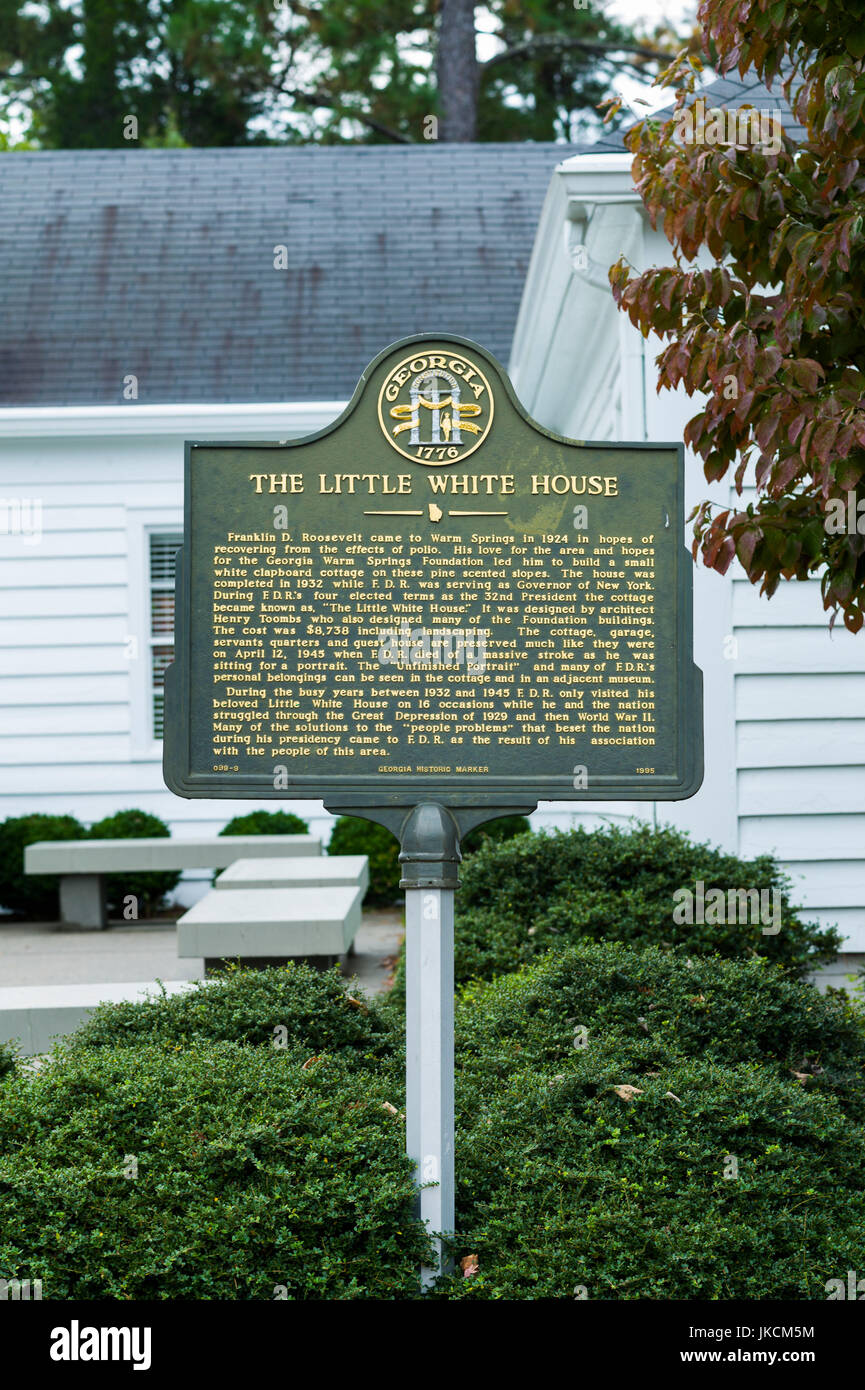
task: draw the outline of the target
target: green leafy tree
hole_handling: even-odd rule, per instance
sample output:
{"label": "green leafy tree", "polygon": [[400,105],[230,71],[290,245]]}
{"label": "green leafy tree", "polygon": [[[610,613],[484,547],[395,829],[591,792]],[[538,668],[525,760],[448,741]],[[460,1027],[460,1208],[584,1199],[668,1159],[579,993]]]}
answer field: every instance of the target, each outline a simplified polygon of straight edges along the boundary
{"label": "green leafy tree", "polygon": [[[574,138],[596,119],[595,109],[620,70],[653,76],[670,35],[638,40],[627,28],[607,18],[599,5],[575,5],[572,0],[493,0],[484,8],[467,0],[326,0],[319,5],[269,0],[75,0],[50,0],[23,16],[13,0],[0,0],[0,95],[31,113],[47,148],[123,147],[129,143],[210,146],[307,141],[492,140]],[[476,49],[490,46],[485,34],[496,36],[495,52],[479,62]]]}
{"label": "green leafy tree", "polygon": [[706,393],[700,411],[686,426],[685,439],[702,459],[707,480],[716,483],[732,471],[737,494],[755,486],[756,501],[725,507],[705,501],[695,510],[694,555],[723,574],[736,555],[752,583],[771,598],[782,578],[804,580],[820,573],[824,607],[856,632],[865,622],[865,179],[865,25],[863,0],[842,7],[763,0],[744,6],[728,0],[704,0],[698,12],[706,50],[713,44],[722,70],[753,71],[770,86],[778,78],[808,138],[798,146],[776,124],[756,139],[754,117],[721,126],[717,116],[698,122],[695,74],[681,54],[662,78],[679,89],[670,119],[641,121],[628,136],[635,182],[652,220],[670,240],[677,264],[633,275],[622,259],[609,272],[615,299],[646,336],[651,330],[668,341],[659,362],[659,389],[682,385],[689,394]]}

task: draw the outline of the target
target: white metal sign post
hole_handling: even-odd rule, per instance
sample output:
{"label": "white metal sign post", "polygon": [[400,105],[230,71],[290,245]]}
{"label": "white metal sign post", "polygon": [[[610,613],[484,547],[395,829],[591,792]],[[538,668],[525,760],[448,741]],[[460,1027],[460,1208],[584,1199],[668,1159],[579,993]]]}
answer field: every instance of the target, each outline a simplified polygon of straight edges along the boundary
{"label": "white metal sign post", "polygon": [[455,1222],[454,1124],[454,898],[459,858],[457,823],[446,809],[438,804],[419,805],[410,815],[403,830],[400,860],[405,875],[400,884],[406,889],[406,1151],[417,1167],[419,1216],[433,1234],[436,1253],[434,1265],[421,1269],[422,1285],[428,1288],[446,1266],[440,1233],[452,1234]]}

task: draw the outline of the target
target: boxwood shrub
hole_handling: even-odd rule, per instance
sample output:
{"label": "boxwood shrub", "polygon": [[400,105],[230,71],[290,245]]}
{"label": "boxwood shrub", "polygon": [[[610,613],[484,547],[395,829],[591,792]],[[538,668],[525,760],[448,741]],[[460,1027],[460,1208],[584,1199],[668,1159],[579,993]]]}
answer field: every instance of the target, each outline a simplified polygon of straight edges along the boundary
{"label": "boxwood shrub", "polygon": [[256,810],[249,813],[234,817],[218,832],[220,836],[296,834],[309,834],[309,824],[294,813],[283,811]]}
{"label": "boxwood shrub", "polygon": [[[792,983],[766,963],[705,960],[689,966],[675,955],[590,943],[561,954],[551,954],[523,972],[468,988],[458,1006],[457,1256],[477,1254],[479,1274],[443,1280],[435,1296],[532,1299],[542,1297],[607,1299],[824,1299],[826,1281],[865,1264],[865,1135],[860,1125],[863,1051],[862,1019],[843,1001],[822,999],[811,986]],[[579,1025],[587,1028],[586,1047],[574,1047]]]}
{"label": "boxwood shrub", "polygon": [[[440,1292],[447,1297],[637,1299],[824,1299],[826,1281],[863,1266],[865,1255],[864,1138],[827,1095],[810,1094],[762,1066],[675,1059],[653,1077],[633,1072],[600,1043],[588,1054],[575,1053],[543,1071],[527,1067],[498,1083],[483,1108],[463,1084],[457,1145],[457,1256],[477,1254],[480,1273],[473,1279],[447,1279]],[[615,1090],[624,1083],[634,1083],[641,1093],[626,1102]],[[731,1155],[738,1163],[737,1177],[726,1176]]]}
{"label": "boxwood shrub", "polygon": [[464,856],[474,852],[489,842],[502,843],[519,835],[529,833],[531,829],[529,820],[521,814],[496,818],[484,823],[465,836],[461,843],[461,851]]}
{"label": "boxwood shrub", "polygon": [[[441,1280],[433,1298],[575,1298],[583,1287],[590,1299],[823,1299],[826,1281],[865,1266],[865,1137],[862,1126],[863,1016],[844,996],[823,996],[765,960],[686,956],[684,951],[587,941],[542,957],[524,970],[463,988],[457,1009],[457,1258],[476,1253],[480,1272]],[[337,974],[294,965],[260,972],[239,970],[178,997],[103,1008],[35,1074],[22,1069],[5,1077],[0,1108],[0,1276],[42,1278],[44,1297],[270,1299],[279,1285],[293,1298],[415,1298],[425,1237],[412,1214],[412,1187],[404,1147],[401,1019],[393,1003],[346,995]]]}
{"label": "boxwood shrub", "polygon": [[18,1053],[17,1048],[13,1043],[0,1041],[0,1081],[7,1077],[11,1076],[16,1070],[18,1065]]}
{"label": "boxwood shrub", "polygon": [[369,863],[369,885],[364,901],[367,906],[392,906],[400,897],[399,883],[402,875],[398,859],[400,848],[398,840],[386,827],[358,817],[342,816],[336,820],[327,849],[328,855],[367,855]]}
{"label": "boxwood shrub", "polygon": [[[692,953],[717,952],[726,957],[765,956],[798,977],[835,958],[841,939],[838,931],[803,921],[790,903],[790,883],[770,856],[745,861],[693,840],[675,828],[636,824],[630,827],[523,835],[501,844],[487,843],[464,862],[457,898],[456,943],[456,980],[491,977],[511,970],[551,949],[559,949],[586,937],[661,945],[683,944]],[[699,880],[706,888],[766,890],[780,894],[781,916],[778,934],[763,934],[761,923],[677,924],[673,919],[675,890],[688,887],[693,893]]]}
{"label": "boxwood shrub", "polygon": [[841,992],[821,996],[812,985],[790,979],[781,968],[757,957],[741,961],[611,943],[584,942],[565,951],[550,953],[522,971],[498,978],[492,985],[474,981],[461,991],[458,1036],[463,1068],[492,1081],[529,1064],[545,1069],[575,1050],[576,1029],[586,1027],[588,1051],[601,1038],[623,1067],[646,1075],[675,1059],[694,1059],[725,1065],[745,1063],[766,1068],[779,1078],[832,1097],[851,1118],[865,1121],[865,1012]]}
{"label": "boxwood shrub", "polygon": [[258,970],[229,965],[226,972],[177,995],[160,994],[141,1002],[102,1003],[66,1042],[69,1052],[145,1044],[184,1045],[198,1041],[277,1046],[297,1053],[304,1060],[313,1054],[338,1054],[344,1066],[367,1066],[388,1058],[394,1051],[394,1023],[377,1001],[347,994],[337,966],[322,973],[301,962]]}
{"label": "boxwood shrub", "polygon": [[0,824],[0,906],[33,921],[56,921],[59,916],[59,888],[57,875],[24,875],[24,851],[26,846],[41,841],[85,839],[86,829],[73,815],[34,814],[8,818]]}
{"label": "boxwood shrub", "polygon": [[44,1299],[299,1299],[400,1298],[416,1293],[417,1266],[427,1253],[427,1238],[412,1214],[413,1189],[401,1122],[389,1107],[399,1100],[384,1077],[350,1070],[332,1053],[305,1065],[292,1051],[201,1040],[82,1049],[59,1055],[33,1075],[5,1081],[0,1109],[0,1275],[42,1279]]}
{"label": "boxwood shrub", "polygon": [[[133,897],[136,901],[136,916],[149,916],[161,907],[167,894],[174,890],[182,875],[178,870],[154,871],[110,874],[105,876],[105,888],[108,912],[118,917],[124,916],[127,910],[126,898]],[[127,809],[106,817],[92,824],[88,832],[88,838],[105,839],[166,838],[170,836],[170,827],[157,816],[135,809]]]}

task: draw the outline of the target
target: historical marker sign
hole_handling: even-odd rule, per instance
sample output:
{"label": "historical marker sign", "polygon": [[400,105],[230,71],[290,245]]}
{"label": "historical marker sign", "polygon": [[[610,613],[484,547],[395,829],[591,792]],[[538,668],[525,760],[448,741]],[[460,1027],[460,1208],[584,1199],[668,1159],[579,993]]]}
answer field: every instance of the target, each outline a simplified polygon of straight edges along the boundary
{"label": "historical marker sign", "polygon": [[[483,349],[462,339],[436,334],[394,344],[371,363],[341,419],[315,436],[287,444],[187,444],[185,534],[177,581],[176,657],[166,676],[165,780],[183,797],[320,798],[330,810],[359,812],[399,833],[406,894],[406,1149],[418,1168],[420,1216],[434,1233],[454,1228],[453,1095],[453,921],[459,835],[489,817],[550,800],[684,798],[696,792],[702,777],[702,690],[691,646],[691,561],[683,539],[683,452],[681,446],[586,444],[557,437],[526,418],[501,367]],[[441,1264],[441,1242],[424,1280],[432,1281]]]}
{"label": "historical marker sign", "polygon": [[187,445],[185,535],[178,579],[176,654],[167,689],[165,776],[170,789],[185,797],[322,798],[329,806],[407,808],[432,801],[456,808],[528,807],[541,800],[686,798],[696,791],[702,779],[702,679],[692,660],[691,561],[683,536],[683,453],[681,445],[586,444],[558,437],[527,419],[500,365],[479,346],[446,334],[395,343],[371,363],[342,417],[318,435],[284,444],[195,443]]}

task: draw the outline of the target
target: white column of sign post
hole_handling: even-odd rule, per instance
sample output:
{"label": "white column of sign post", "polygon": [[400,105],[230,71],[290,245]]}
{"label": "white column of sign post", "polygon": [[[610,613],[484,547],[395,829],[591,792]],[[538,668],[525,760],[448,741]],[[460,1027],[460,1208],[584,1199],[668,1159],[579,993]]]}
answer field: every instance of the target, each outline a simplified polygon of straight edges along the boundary
{"label": "white column of sign post", "polygon": [[[452,1233],[455,1219],[454,1135],[454,889],[413,887],[406,889],[406,1019],[407,1035],[406,1078],[407,1082],[406,1149],[416,1165],[421,1218],[432,1233]],[[428,1288],[443,1269],[441,1239],[435,1235],[435,1264],[421,1270],[422,1285]]]}

